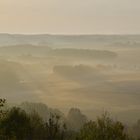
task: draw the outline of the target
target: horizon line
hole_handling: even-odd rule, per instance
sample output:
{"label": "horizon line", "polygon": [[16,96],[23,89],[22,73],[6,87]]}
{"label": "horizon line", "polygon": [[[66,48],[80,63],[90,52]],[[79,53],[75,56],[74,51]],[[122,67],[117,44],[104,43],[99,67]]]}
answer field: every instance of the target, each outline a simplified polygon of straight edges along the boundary
{"label": "horizon line", "polygon": [[113,33],[114,34],[108,33],[104,33],[100,34],[99,32],[99,34],[97,33],[93,34],[95,33],[75,33],[77,34],[73,33],[75,34],[68,33],[70,34],[62,33],[12,33],[4,32],[0,32],[0,35],[3,35],[1,34],[6,35],[26,35],[24,36],[33,35],[50,35],[54,36],[52,35],[56,36],[54,35],[58,36],[56,35],[61,36],[93,36],[91,35],[100,36],[104,35],[107,36],[128,36],[135,35],[140,35],[140,33],[138,34],[137,33],[135,34],[132,33],[124,34],[119,33],[121,34],[115,33],[117,34]]}

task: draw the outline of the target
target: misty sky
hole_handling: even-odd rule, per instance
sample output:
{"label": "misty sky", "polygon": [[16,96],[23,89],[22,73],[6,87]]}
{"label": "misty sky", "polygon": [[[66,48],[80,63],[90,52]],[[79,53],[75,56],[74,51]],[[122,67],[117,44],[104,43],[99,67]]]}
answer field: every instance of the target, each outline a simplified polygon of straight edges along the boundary
{"label": "misty sky", "polygon": [[140,34],[140,0],[0,0],[0,31],[1,33],[5,32],[10,33],[43,33],[64,34]]}

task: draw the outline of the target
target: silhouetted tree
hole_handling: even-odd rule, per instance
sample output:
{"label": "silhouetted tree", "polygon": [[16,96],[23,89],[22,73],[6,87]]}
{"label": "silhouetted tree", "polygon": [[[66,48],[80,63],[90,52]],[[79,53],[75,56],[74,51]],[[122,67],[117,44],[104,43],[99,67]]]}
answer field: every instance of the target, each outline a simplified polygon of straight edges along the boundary
{"label": "silhouetted tree", "polygon": [[121,125],[123,124],[117,121],[114,121],[105,114],[103,114],[102,117],[97,119],[97,121],[91,121],[85,124],[81,130],[78,137],[77,136],[77,140],[129,140],[129,139],[126,133],[125,134],[125,129],[123,125]]}
{"label": "silhouetted tree", "polygon": [[0,99],[0,120],[2,118],[5,113],[3,109],[6,102],[6,100],[4,99]]}
{"label": "silhouetted tree", "polygon": [[45,138],[45,133],[46,135],[45,130],[44,123],[41,117],[35,112],[34,112],[29,115],[30,119],[30,127],[31,127],[30,131],[31,129],[30,134],[30,140],[44,140]]}
{"label": "silhouetted tree", "polygon": [[2,130],[3,130],[3,136],[4,134],[7,138],[8,139],[13,139],[20,140],[18,139],[22,140],[26,139],[26,140],[30,138],[30,131],[31,127],[30,123],[30,119],[24,111],[19,108],[14,108],[16,107],[12,108],[7,114],[6,117],[2,120],[0,125]]}
{"label": "silhouetted tree", "polygon": [[57,114],[54,115],[52,114],[49,120],[46,124],[45,126],[46,130],[46,135],[47,133],[46,139],[49,140],[64,140],[64,136],[66,129],[67,129],[65,124],[63,122],[63,125],[60,121],[60,116],[56,115]]}
{"label": "silhouetted tree", "polygon": [[133,135],[137,138],[139,139],[137,140],[140,140],[140,121],[139,119],[135,125],[134,124],[133,131]]}

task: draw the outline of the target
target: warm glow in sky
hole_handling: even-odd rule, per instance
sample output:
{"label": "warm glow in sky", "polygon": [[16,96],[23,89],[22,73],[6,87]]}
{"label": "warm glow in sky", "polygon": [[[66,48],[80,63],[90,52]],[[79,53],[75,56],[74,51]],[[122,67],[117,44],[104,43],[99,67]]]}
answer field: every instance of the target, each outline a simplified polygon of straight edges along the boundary
{"label": "warm glow in sky", "polygon": [[140,34],[140,0],[0,0],[0,32],[15,33],[46,33],[67,34],[113,34]]}

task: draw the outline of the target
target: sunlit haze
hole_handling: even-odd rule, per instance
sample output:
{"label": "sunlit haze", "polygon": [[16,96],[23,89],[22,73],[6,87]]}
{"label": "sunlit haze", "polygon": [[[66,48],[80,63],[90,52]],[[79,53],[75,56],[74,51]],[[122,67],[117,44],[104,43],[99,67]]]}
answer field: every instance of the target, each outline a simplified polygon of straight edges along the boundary
{"label": "sunlit haze", "polygon": [[65,34],[140,34],[140,0],[0,0],[0,32],[3,33],[32,33],[32,34],[36,33]]}

